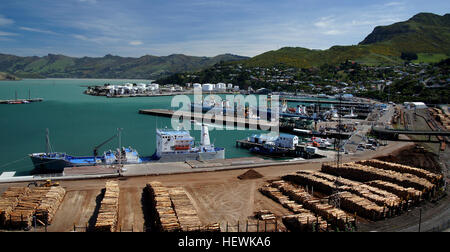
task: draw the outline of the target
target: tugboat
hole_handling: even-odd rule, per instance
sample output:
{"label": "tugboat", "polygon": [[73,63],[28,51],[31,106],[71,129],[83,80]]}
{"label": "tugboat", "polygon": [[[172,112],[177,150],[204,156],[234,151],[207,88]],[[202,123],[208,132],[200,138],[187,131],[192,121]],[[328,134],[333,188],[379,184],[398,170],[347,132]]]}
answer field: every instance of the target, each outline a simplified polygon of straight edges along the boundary
{"label": "tugboat", "polygon": [[62,173],[65,167],[90,166],[99,165],[125,164],[142,163],[142,160],[139,156],[138,152],[130,147],[118,149],[115,151],[110,150],[106,152],[101,156],[98,156],[97,149],[118,136],[120,140],[120,128],[118,133],[101,144],[95,147],[93,156],[80,157],[68,155],[66,153],[58,152],[53,152],[51,148],[48,129],[46,131],[46,153],[35,153],[29,154],[36,171],[47,173]]}

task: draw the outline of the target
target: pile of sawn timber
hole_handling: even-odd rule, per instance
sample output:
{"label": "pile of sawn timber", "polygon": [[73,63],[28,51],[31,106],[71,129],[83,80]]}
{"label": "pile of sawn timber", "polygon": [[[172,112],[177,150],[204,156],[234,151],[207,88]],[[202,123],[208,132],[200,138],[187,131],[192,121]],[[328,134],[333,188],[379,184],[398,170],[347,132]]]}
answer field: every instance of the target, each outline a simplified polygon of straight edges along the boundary
{"label": "pile of sawn timber", "polygon": [[[340,207],[348,212],[352,213],[356,213],[360,216],[369,218],[373,220],[377,220],[385,217],[385,208],[367,199],[354,194],[347,191],[340,195]],[[284,180],[292,182],[296,184],[303,185],[307,185],[312,186],[315,190],[330,194],[334,193],[337,188],[334,182],[320,177],[315,176],[314,173],[307,173],[302,172],[294,174],[290,174],[283,177]]]}
{"label": "pile of sawn timber", "polygon": [[324,202],[307,192],[302,188],[297,187],[285,181],[281,180],[279,181],[275,181],[271,183],[271,186],[278,188],[283,194],[287,195],[291,199],[300,204],[305,208],[320,216],[334,226],[342,230],[355,226],[355,220],[354,216],[349,215],[342,210],[337,208],[334,206]]}
{"label": "pile of sawn timber", "polygon": [[117,229],[118,218],[119,204],[119,195],[120,193],[118,181],[107,181],[105,185],[105,191],[103,199],[102,199],[99,211],[94,228],[94,231],[99,232],[115,232]]}
{"label": "pile of sawn timber", "polygon": [[279,203],[284,207],[295,213],[294,215],[283,216],[282,220],[284,224],[290,231],[297,232],[325,231],[328,225],[326,221],[321,217],[304,208],[299,204],[294,201],[290,200],[288,196],[284,195],[278,188],[270,186],[272,184],[267,184],[259,189],[260,192],[270,198]]}
{"label": "pile of sawn timber", "polygon": [[27,187],[10,187],[1,195],[0,200],[0,227],[5,227],[6,223],[7,222],[5,221],[10,219],[10,215],[21,199],[28,194],[31,190]]}

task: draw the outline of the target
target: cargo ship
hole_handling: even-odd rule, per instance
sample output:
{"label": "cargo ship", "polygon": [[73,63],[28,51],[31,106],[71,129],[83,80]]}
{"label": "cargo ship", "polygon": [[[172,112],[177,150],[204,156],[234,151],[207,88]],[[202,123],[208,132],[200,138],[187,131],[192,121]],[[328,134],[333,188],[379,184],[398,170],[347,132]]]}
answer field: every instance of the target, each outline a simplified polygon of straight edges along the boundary
{"label": "cargo ship", "polygon": [[130,147],[127,148],[123,147],[114,151],[111,150],[104,152],[102,156],[98,156],[97,149],[113,139],[120,136],[120,131],[115,135],[94,148],[94,156],[82,156],[84,157],[68,155],[62,152],[52,152],[49,137],[48,128],[46,134],[46,153],[33,153],[29,155],[37,172],[52,173],[62,173],[66,167],[90,166],[99,165],[128,164],[134,164],[143,162],[137,151]]}
{"label": "cargo ship", "polygon": [[165,129],[157,129],[156,136],[157,149],[153,155],[149,157],[140,157],[137,151],[130,147],[126,148],[124,147],[119,148],[115,151],[110,150],[105,152],[100,157],[96,151],[102,146],[117,137],[119,138],[119,147],[120,145],[120,128],[118,133],[94,148],[94,155],[82,157],[74,156],[61,152],[52,152],[47,128],[46,140],[47,146],[45,153],[34,153],[29,155],[37,172],[50,173],[62,173],[66,167],[90,166],[101,165],[128,164],[136,164],[150,162],[183,162],[189,160],[197,160],[201,161],[206,160],[221,159],[225,159],[225,149],[216,147],[210,143],[209,132],[207,126],[202,125],[202,133],[201,144],[195,147],[195,140],[190,135],[188,131],[173,130]]}
{"label": "cargo ship", "polygon": [[210,143],[208,127],[206,125],[202,125],[201,136],[201,142],[199,146],[195,146],[194,138],[190,135],[188,131],[182,130],[157,129],[156,136],[157,148],[155,153],[152,157],[153,160],[157,160],[163,162],[177,162],[191,160],[200,160],[225,159],[225,149],[217,147]]}

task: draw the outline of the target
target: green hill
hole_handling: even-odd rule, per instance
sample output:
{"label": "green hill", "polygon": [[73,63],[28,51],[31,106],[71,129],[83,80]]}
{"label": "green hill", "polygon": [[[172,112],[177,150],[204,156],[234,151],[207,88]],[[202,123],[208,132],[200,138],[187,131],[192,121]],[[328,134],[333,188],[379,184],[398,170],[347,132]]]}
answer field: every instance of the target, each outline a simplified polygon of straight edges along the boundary
{"label": "green hill", "polygon": [[21,79],[17,77],[8,73],[2,72],[0,72],[0,81],[3,80],[19,80]]}
{"label": "green hill", "polygon": [[414,53],[418,55],[417,63],[421,61],[428,62],[437,62],[450,56],[450,13],[443,16],[429,13],[419,13],[407,21],[393,24],[388,26],[380,26],[375,28],[362,42],[357,45],[347,46],[334,46],[326,50],[312,50],[298,47],[294,48],[290,47],[282,48],[276,51],[270,51],[241,62],[245,65],[251,67],[259,66],[266,67],[282,64],[294,67],[305,68],[320,66],[324,64],[337,64],[349,60],[368,65],[386,65],[399,64],[404,62],[400,57],[403,52]]}
{"label": "green hill", "polygon": [[0,71],[8,72],[24,78],[42,78],[46,77],[61,78],[123,78],[146,79],[153,79],[179,72],[188,71],[196,71],[213,65],[220,62],[223,62],[246,59],[246,57],[228,54],[219,55],[214,57],[196,57],[177,54],[161,57],[147,55],[137,58],[108,55],[96,58],[90,57],[86,57],[78,58],[60,55],[49,54],[43,57],[21,57],[12,55],[0,54]]}

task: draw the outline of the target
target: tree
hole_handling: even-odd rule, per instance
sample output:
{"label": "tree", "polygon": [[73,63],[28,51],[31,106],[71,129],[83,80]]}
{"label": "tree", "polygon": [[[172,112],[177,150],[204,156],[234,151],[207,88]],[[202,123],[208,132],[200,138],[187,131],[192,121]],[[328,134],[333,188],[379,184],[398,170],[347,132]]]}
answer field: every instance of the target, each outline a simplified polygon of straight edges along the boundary
{"label": "tree", "polygon": [[417,54],[413,52],[402,52],[401,55],[401,59],[408,61],[417,60],[418,58]]}

